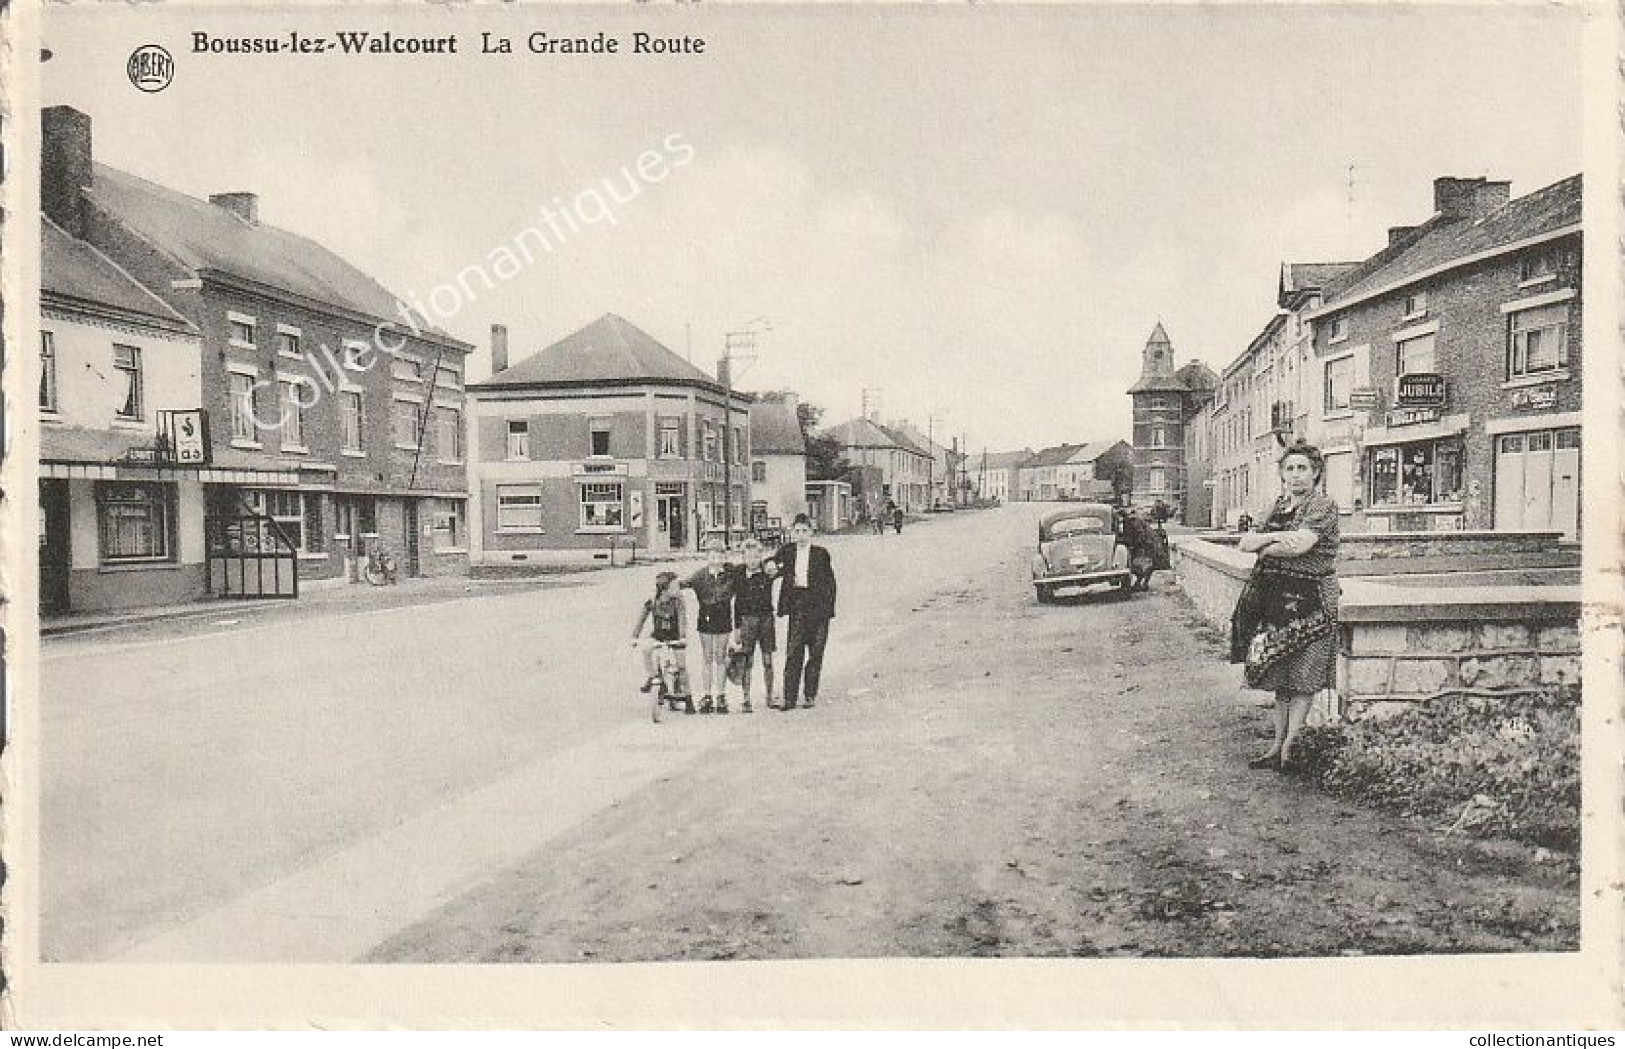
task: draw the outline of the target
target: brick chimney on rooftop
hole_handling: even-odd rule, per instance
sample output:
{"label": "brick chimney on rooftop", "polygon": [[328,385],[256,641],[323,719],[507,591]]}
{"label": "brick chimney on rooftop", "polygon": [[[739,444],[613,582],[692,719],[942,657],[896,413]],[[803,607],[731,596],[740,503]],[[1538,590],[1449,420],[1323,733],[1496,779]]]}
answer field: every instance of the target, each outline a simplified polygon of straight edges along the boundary
{"label": "brick chimney on rooftop", "polygon": [[41,111],[41,208],[45,215],[72,236],[83,239],[86,233],[88,207],[82,192],[93,184],[91,119],[88,115],[68,106],[52,106]]}
{"label": "brick chimney on rooftop", "polygon": [[239,191],[211,195],[209,199],[210,203],[229,211],[250,224],[257,224],[257,193]]}
{"label": "brick chimney on rooftop", "polygon": [[491,372],[492,376],[508,368],[508,331],[505,325],[493,323],[490,328],[491,338]]}
{"label": "brick chimney on rooftop", "polygon": [[1434,205],[1436,213],[1446,220],[1479,219],[1510,201],[1510,181],[1491,182],[1486,177],[1460,178],[1446,176],[1434,179]]}

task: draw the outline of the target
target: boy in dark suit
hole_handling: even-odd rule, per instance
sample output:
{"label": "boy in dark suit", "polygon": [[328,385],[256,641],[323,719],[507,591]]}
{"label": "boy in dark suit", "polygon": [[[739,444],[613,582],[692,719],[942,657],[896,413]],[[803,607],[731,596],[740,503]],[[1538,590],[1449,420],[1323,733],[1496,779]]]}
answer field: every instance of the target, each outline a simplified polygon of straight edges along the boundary
{"label": "boy in dark suit", "polygon": [[828,550],[812,544],[813,527],[807,514],[797,514],[791,528],[791,542],[780,549],[776,558],[781,580],[778,615],[789,617],[786,642],[783,699],[783,710],[794,710],[799,700],[805,708],[812,708],[817,697],[830,620],[834,618],[837,587]]}

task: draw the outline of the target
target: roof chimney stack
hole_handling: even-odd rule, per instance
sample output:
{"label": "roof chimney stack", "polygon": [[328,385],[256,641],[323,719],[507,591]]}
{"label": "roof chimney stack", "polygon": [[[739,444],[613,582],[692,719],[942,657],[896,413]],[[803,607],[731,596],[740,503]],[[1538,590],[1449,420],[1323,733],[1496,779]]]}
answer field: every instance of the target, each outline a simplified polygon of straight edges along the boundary
{"label": "roof chimney stack", "polygon": [[506,325],[493,323],[490,328],[491,350],[491,374],[494,375],[508,368],[508,331]]}
{"label": "roof chimney stack", "polygon": [[257,194],[250,192],[231,192],[211,195],[209,202],[231,212],[249,224],[257,224]]}
{"label": "roof chimney stack", "polygon": [[1398,243],[1404,238],[1414,232],[1417,227],[1413,226],[1397,226],[1388,228],[1387,235],[1387,243],[1390,248]]}
{"label": "roof chimney stack", "polygon": [[93,184],[91,119],[88,115],[68,106],[54,106],[42,110],[41,207],[45,215],[73,237],[83,239],[86,233],[87,207],[82,191]]}
{"label": "roof chimney stack", "polygon": [[1510,182],[1504,181],[1491,182],[1486,177],[1460,178],[1446,176],[1434,180],[1435,212],[1446,220],[1480,219],[1492,211],[1508,203],[1510,199]]}

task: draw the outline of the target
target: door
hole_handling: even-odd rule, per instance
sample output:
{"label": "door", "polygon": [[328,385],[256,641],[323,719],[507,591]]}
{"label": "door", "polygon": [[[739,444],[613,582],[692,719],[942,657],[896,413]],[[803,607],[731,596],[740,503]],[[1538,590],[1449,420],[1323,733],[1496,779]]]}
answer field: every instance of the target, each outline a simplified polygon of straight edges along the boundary
{"label": "door", "polygon": [[1561,530],[1566,540],[1576,540],[1579,532],[1580,480],[1580,429],[1576,427],[1557,431],[1553,463],[1552,509],[1551,528]]}
{"label": "door", "polygon": [[405,520],[404,527],[405,557],[405,574],[409,577],[417,577],[420,572],[419,501],[408,497],[403,502]]}
{"label": "door", "polygon": [[1551,507],[1553,464],[1553,434],[1549,431],[1527,434],[1525,452],[1523,527],[1528,530],[1547,530],[1551,528]]}
{"label": "door", "polygon": [[39,484],[41,526],[39,540],[40,614],[59,614],[69,611],[69,575],[71,560],[68,481],[60,479],[40,479]]}
{"label": "door", "polygon": [[1509,434],[1500,437],[1496,456],[1493,528],[1504,531],[1515,531],[1523,529],[1524,487],[1524,434]]}

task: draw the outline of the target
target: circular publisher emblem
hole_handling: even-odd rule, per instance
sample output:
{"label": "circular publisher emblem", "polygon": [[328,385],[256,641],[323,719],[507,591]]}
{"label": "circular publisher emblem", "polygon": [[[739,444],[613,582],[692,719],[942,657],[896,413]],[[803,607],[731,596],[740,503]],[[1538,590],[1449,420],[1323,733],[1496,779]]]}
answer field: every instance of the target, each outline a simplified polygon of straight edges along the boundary
{"label": "circular publisher emblem", "polygon": [[133,51],[127,63],[127,73],[132,84],[142,92],[154,93],[167,88],[173,79],[174,63],[170,54],[164,47],[154,44],[146,44]]}

